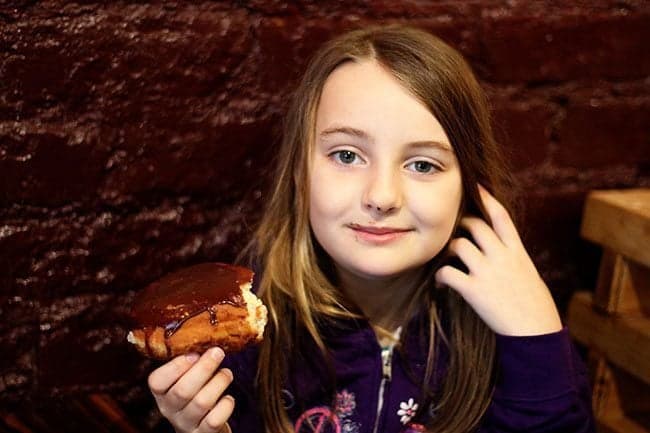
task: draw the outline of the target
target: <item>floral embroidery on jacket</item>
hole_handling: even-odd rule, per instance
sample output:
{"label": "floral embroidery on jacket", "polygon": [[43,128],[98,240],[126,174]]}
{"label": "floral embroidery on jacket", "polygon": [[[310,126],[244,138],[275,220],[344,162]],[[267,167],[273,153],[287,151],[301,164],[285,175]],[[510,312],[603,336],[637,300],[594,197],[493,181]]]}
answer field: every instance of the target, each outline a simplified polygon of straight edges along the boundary
{"label": "floral embroidery on jacket", "polygon": [[356,407],[356,403],[354,394],[347,391],[348,390],[344,390],[337,394],[336,399],[336,412],[338,416],[343,418],[351,415]]}
{"label": "floral embroidery on jacket", "polygon": [[400,420],[403,425],[407,424],[415,415],[418,408],[418,404],[416,404],[413,398],[409,398],[408,402],[400,402],[400,408],[397,412],[397,415],[401,417]]}
{"label": "floral embroidery on jacket", "polygon": [[426,427],[421,424],[411,423],[406,426],[406,429],[401,433],[417,433],[424,432],[426,431]]}
{"label": "floral embroidery on jacket", "polygon": [[360,424],[349,419],[356,409],[356,402],[354,393],[343,390],[336,395],[335,406],[333,410],[326,406],[321,406],[310,409],[306,411],[299,417],[294,426],[295,433],[358,433],[360,429]]}

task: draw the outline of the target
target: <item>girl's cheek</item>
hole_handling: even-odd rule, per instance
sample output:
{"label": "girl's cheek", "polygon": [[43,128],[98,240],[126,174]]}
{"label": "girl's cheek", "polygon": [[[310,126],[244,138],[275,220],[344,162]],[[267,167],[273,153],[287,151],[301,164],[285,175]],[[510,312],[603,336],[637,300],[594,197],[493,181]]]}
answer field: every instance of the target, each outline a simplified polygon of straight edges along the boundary
{"label": "girl's cheek", "polygon": [[312,179],[312,184],[310,190],[312,202],[319,208],[330,213],[342,212],[357,201],[361,200],[362,188],[363,181],[357,174],[334,169],[325,165],[326,166],[315,167]]}
{"label": "girl's cheek", "polygon": [[445,232],[452,230],[456,219],[457,212],[453,211],[450,209],[443,209],[439,207],[431,206],[427,207],[421,207],[413,211],[416,217],[425,228],[435,229],[438,232],[442,231]]}
{"label": "girl's cheek", "polygon": [[345,185],[340,185],[334,181],[321,180],[314,179],[317,181],[311,186],[310,193],[310,209],[312,213],[322,217],[335,217],[343,214],[350,206],[352,198],[350,192],[350,188],[346,188]]}
{"label": "girl's cheek", "polygon": [[446,188],[441,187],[444,185],[438,185],[434,188],[424,188],[419,191],[413,191],[407,198],[411,211],[421,222],[433,225],[448,224],[451,228],[456,221],[460,206],[461,198],[461,187],[459,183],[456,187],[451,186]]}

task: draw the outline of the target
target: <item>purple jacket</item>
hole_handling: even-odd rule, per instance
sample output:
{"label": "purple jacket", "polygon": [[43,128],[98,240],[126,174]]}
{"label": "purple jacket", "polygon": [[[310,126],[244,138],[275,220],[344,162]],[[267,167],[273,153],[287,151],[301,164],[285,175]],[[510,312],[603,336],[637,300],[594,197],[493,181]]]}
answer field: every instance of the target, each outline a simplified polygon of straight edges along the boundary
{"label": "purple jacket", "polygon": [[[327,371],[316,351],[303,351],[303,355],[290,370],[289,379],[283,392],[284,403],[296,432],[341,433],[415,433],[430,417],[435,416],[430,407],[422,407],[420,388],[425,362],[426,350],[412,322],[403,343],[405,351],[382,351],[371,327],[365,321],[351,321],[344,326],[329,330],[325,341],[333,356],[336,373],[336,403],[332,406]],[[498,374],[492,401],[477,431],[481,433],[506,432],[596,432],[591,409],[591,394],[584,366],[570,341],[568,332],[565,328],[559,332],[540,336],[526,337],[497,336]],[[234,433],[248,433],[263,432],[254,383],[258,349],[252,347],[240,353],[227,356],[223,364],[233,370],[235,380],[228,391],[236,398],[236,408],[229,422]],[[446,368],[447,350],[441,345],[437,348],[440,361],[433,379],[434,389],[443,376]]]}

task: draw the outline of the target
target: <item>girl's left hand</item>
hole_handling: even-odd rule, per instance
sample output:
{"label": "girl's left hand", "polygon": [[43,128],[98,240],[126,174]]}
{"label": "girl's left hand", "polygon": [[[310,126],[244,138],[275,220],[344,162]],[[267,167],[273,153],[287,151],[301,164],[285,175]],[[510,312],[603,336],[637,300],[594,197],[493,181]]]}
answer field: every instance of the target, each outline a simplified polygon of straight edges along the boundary
{"label": "girl's left hand", "polygon": [[489,192],[479,185],[479,190],[486,210],[492,222],[493,228],[485,220],[475,217],[463,217],[459,224],[470,232],[476,244],[465,238],[453,238],[449,245],[450,254],[458,256],[468,268],[468,274],[448,265],[440,268],[435,275],[437,283],[446,285],[458,292],[483,320],[495,333],[514,336],[537,335],[556,332],[562,329],[560,317],[549,290],[541,278],[525,249],[510,216],[506,210]]}

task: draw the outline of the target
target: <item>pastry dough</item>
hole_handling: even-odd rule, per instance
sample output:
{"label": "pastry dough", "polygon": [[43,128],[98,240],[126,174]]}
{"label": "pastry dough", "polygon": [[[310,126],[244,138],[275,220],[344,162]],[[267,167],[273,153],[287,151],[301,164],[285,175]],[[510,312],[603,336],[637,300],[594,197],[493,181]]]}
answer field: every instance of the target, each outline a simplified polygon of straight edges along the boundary
{"label": "pastry dough", "polygon": [[220,347],[227,353],[238,351],[248,345],[261,341],[267,319],[267,309],[251,291],[253,272],[247,268],[219,263],[204,263],[176,271],[147,286],[136,298],[132,310],[134,326],[126,338],[142,353],[156,359],[166,360],[181,354],[193,352],[201,353],[214,345]]}

